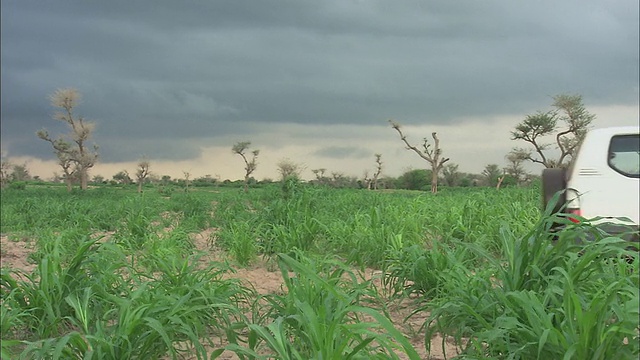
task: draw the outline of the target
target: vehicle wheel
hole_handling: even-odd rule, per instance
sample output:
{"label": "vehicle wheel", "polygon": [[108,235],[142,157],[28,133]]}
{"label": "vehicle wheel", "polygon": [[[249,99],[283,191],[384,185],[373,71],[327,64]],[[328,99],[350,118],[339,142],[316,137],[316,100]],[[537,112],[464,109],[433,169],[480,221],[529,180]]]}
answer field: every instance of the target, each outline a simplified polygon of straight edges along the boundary
{"label": "vehicle wheel", "polygon": [[560,191],[563,191],[560,196],[551,213],[557,213],[566,205],[566,194],[564,191],[567,185],[566,176],[566,170],[561,168],[549,168],[543,170],[542,175],[543,206],[543,212],[547,207],[547,206],[555,194]]}

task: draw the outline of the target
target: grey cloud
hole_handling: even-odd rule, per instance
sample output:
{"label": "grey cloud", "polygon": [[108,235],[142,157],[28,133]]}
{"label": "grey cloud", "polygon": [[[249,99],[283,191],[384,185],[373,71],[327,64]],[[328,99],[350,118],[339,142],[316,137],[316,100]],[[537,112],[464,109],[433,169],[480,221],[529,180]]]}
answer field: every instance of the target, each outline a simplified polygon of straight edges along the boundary
{"label": "grey cloud", "polygon": [[113,143],[125,139],[117,149],[102,146],[105,158],[128,159],[126,153],[158,152],[152,139],[171,137],[175,150],[165,155],[174,159],[193,156],[195,149],[182,143],[198,144],[205,138],[258,134],[260,124],[351,124],[365,126],[384,124],[386,118],[395,118],[403,124],[451,124],[468,117],[528,113],[548,107],[551,95],[566,92],[583,94],[587,106],[638,105],[638,2],[620,0],[583,6],[583,1],[506,2],[502,1],[426,2],[402,1],[199,1],[188,3],[169,1],[114,1],[2,2],[2,80],[2,140],[11,139],[12,152],[43,156],[41,147],[24,144],[39,127],[53,128],[47,96],[57,87],[76,86],[86,98],[78,112],[99,123],[96,142]]}
{"label": "grey cloud", "polygon": [[[156,160],[182,160],[199,157],[201,151],[199,142],[168,138],[147,139],[130,139],[124,140],[115,138],[108,142],[104,142],[100,147],[100,152],[102,155],[100,161],[105,162],[130,161],[139,159],[143,156]],[[132,148],[138,149],[139,151],[131,151]]]}
{"label": "grey cloud", "polygon": [[315,151],[312,155],[329,158],[343,159],[346,158],[360,158],[373,157],[373,153],[369,150],[363,148],[344,146],[332,146],[330,147],[326,147]]}

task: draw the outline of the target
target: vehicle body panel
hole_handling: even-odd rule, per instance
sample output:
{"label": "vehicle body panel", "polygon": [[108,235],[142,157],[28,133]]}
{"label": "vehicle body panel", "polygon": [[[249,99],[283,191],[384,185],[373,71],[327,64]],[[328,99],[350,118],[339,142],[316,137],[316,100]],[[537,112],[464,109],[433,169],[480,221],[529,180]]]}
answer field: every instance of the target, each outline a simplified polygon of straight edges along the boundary
{"label": "vehicle body panel", "polygon": [[[640,178],[636,175],[639,170],[633,169],[620,171],[613,161],[616,154],[612,153],[610,147],[613,138],[615,144],[621,143],[621,139],[636,147],[639,131],[639,127],[610,127],[612,128],[594,129],[587,134],[568,173],[567,191],[568,209],[580,209],[580,216],[589,219],[600,217],[605,218],[595,222],[606,222],[635,225],[640,224]],[[627,166],[631,165],[640,167],[640,154],[632,152],[618,154]],[[630,219],[626,222],[623,218]]]}

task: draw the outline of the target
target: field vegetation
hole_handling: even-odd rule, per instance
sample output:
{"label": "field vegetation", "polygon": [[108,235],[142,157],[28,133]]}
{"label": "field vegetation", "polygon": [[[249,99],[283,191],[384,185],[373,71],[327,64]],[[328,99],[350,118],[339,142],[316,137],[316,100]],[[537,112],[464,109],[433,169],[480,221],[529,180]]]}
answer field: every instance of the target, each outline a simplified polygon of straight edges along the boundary
{"label": "field vegetation", "polygon": [[[1,276],[2,359],[228,359],[411,359],[453,357],[460,359],[637,359],[639,354],[639,260],[624,241],[599,232],[586,221],[576,225],[560,215],[540,212],[540,190],[536,186],[501,188],[442,188],[437,194],[415,191],[373,191],[312,186],[290,178],[287,182],[243,190],[238,188],[193,188],[188,192],[148,186],[139,194],[134,187],[99,186],[85,191],[67,193],[64,187],[37,185],[2,190],[0,230],[6,242],[23,242],[32,248],[26,260],[34,265],[32,271],[3,265]],[[265,262],[281,275],[282,289],[260,294],[256,286],[230,274]],[[421,318],[420,328],[411,334],[390,315],[389,303],[407,301],[412,307],[406,322]],[[456,353],[434,355],[432,342],[436,337],[456,349]],[[209,234],[204,247],[195,243],[193,234]],[[553,221],[568,224],[559,234],[551,231]],[[597,241],[581,242],[591,232]],[[3,246],[2,258],[12,257]]]}

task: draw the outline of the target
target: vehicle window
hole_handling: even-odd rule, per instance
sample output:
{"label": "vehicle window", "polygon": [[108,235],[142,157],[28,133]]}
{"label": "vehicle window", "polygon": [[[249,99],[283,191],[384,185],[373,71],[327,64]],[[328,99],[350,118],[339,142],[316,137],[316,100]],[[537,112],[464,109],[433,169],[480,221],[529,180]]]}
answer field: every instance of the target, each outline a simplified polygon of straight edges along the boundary
{"label": "vehicle window", "polygon": [[608,162],[610,167],[622,174],[629,177],[640,177],[640,135],[620,135],[612,137],[609,148],[609,158]]}

